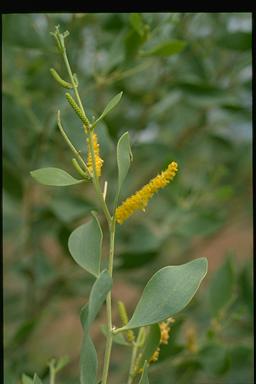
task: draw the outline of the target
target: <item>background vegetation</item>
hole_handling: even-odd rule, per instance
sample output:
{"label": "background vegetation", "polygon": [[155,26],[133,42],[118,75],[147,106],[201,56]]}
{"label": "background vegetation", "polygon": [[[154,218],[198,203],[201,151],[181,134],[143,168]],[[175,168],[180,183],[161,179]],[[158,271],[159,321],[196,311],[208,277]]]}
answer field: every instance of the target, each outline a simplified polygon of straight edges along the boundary
{"label": "background vegetation", "polygon": [[[69,363],[59,376],[59,383],[70,384],[78,382],[79,351],[82,332],[79,320],[79,310],[86,301],[93,279],[74,263],[67,250],[67,239],[72,229],[86,220],[91,209],[96,208],[91,186],[77,186],[57,189],[40,186],[28,175],[31,170],[46,166],[57,166],[73,173],[70,152],[56,127],[56,110],[61,108],[64,127],[82,152],[87,151],[83,135],[61,89],[50,76],[49,68],[53,67],[64,74],[50,31],[58,24],[72,33],[67,43],[72,65],[79,76],[81,93],[90,116],[100,114],[109,100],[120,91],[124,91],[122,100],[98,128],[104,161],[103,178],[109,180],[108,199],[113,199],[117,172],[114,153],[118,138],[128,129],[131,138],[134,160],[122,194],[123,198],[142,186],[172,160],[179,162],[179,172],[172,184],[153,199],[145,213],[138,213],[118,228],[115,265],[114,310],[118,299],[123,299],[131,313],[147,280],[162,266],[182,263],[205,255],[209,262],[208,276],[192,303],[177,317],[172,329],[169,345],[162,348],[159,361],[150,367],[150,383],[155,384],[214,384],[252,384],[252,209],[251,160],[252,154],[251,101],[251,15],[247,13],[220,13],[68,14],[12,14],[3,16],[3,130],[4,264],[4,321],[5,383],[18,383],[22,373],[32,374],[36,371],[47,382],[47,361],[52,357],[69,356]],[[111,384],[124,383],[130,357],[128,351],[121,346],[114,346]],[[103,312],[96,324],[93,334],[100,356],[103,352],[103,336],[97,327],[106,319]]]}

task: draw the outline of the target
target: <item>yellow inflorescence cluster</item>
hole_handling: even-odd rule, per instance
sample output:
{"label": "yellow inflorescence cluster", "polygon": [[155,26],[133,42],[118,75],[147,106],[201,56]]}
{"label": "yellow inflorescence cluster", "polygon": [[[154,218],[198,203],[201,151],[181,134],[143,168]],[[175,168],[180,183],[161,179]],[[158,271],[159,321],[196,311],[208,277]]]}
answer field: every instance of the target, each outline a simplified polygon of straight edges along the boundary
{"label": "yellow inflorescence cluster", "polygon": [[[161,333],[159,346],[160,345],[163,344],[168,344],[169,339],[170,335],[170,328],[171,330],[170,324],[175,322],[175,320],[171,317],[166,320],[166,321],[159,323]],[[160,347],[158,347],[154,352],[149,361],[151,363],[153,363],[157,361],[159,357],[160,351]]]}
{"label": "yellow inflorescence cluster", "polygon": [[163,322],[159,324],[161,332],[160,344],[168,344],[169,337],[170,327],[168,322]]}
{"label": "yellow inflorescence cluster", "polygon": [[133,195],[127,198],[116,210],[115,216],[118,223],[121,224],[131,216],[136,210],[140,210],[144,211],[150,199],[159,189],[163,188],[173,179],[176,174],[178,170],[178,164],[175,162],[171,162],[166,170],[162,172],[154,178],[147,184]]}
{"label": "yellow inflorescence cluster", "polygon": [[155,351],[151,357],[149,361],[149,363],[153,363],[157,361],[159,357],[160,351],[160,347],[158,347]]}
{"label": "yellow inflorescence cluster", "polygon": [[[97,136],[94,132],[92,137],[93,143],[94,154],[96,166],[96,170],[97,176],[100,176],[101,174],[101,169],[104,161],[100,157],[99,144],[97,138]],[[87,165],[90,172],[93,173],[92,157],[89,145],[89,139],[87,139],[87,149],[88,153],[87,160]]]}

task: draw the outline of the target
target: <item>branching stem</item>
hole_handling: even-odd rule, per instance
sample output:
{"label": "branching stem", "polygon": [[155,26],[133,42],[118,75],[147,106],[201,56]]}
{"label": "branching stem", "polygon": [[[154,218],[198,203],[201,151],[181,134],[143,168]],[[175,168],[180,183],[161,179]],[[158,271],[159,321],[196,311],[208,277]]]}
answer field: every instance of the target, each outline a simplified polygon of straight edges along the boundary
{"label": "branching stem", "polygon": [[[89,149],[91,154],[92,160],[92,166],[93,170],[92,181],[99,201],[108,223],[109,232],[110,238],[109,251],[108,270],[111,277],[112,277],[113,267],[114,247],[115,237],[115,216],[111,217],[109,210],[107,206],[104,198],[104,194],[102,193],[98,177],[96,170],[96,163],[94,150],[93,145],[93,131],[90,123],[87,117],[82,103],[80,97],[78,90],[78,85],[76,80],[73,75],[66,52],[64,42],[63,38],[62,48],[61,52],[63,57],[78,104],[85,117],[87,124],[84,128],[87,135],[88,133]],[[112,319],[111,296],[111,292],[109,292],[107,296],[106,302],[107,318],[107,326],[108,330],[106,343],[105,354],[102,378],[102,384],[107,384],[109,367],[110,362],[110,358],[112,346]],[[73,146],[73,152],[80,156]],[[62,128],[62,133],[66,134]],[[64,136],[66,140],[67,142],[67,137]],[[61,130],[61,123],[59,127]],[[79,158],[80,162],[82,160]]]}

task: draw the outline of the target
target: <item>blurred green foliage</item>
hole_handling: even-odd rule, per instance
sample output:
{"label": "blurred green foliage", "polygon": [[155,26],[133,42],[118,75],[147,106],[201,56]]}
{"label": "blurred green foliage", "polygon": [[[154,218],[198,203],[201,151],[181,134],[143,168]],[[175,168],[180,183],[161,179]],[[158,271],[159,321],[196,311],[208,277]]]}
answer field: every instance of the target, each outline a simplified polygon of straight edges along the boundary
{"label": "blurred green foliage", "polygon": [[[18,383],[23,372],[31,376],[36,371],[43,380],[48,378],[47,360],[64,354],[71,356],[71,363],[63,370],[62,384],[77,383],[80,324],[76,322],[71,334],[60,333],[66,309],[77,317],[79,309],[87,299],[93,278],[79,270],[68,253],[67,240],[71,231],[86,220],[91,209],[96,209],[92,187],[79,185],[65,188],[50,188],[36,185],[29,173],[33,169],[50,166],[60,167],[75,175],[71,162],[72,155],[59,133],[56,123],[56,111],[61,108],[64,128],[82,153],[86,153],[86,144],[81,130],[61,90],[50,75],[49,68],[54,67],[65,77],[65,73],[49,32],[58,24],[72,34],[66,39],[71,63],[79,78],[80,88],[89,116],[99,116],[110,99],[123,90],[122,102],[99,124],[98,131],[104,163],[102,180],[108,180],[108,201],[112,203],[116,185],[117,168],[114,153],[118,138],[127,130],[130,134],[134,160],[121,194],[123,199],[135,191],[173,160],[178,162],[180,170],[174,182],[151,201],[145,213],[138,213],[117,229],[116,260],[116,281],[124,283],[123,295],[128,295],[131,282],[140,293],[148,278],[160,267],[188,261],[195,256],[195,244],[205,244],[235,223],[245,223],[250,236],[252,215],[251,180],[252,102],[251,91],[252,63],[251,40],[251,15],[247,13],[156,13],[134,14],[122,13],[68,14],[3,14],[3,150],[4,246],[4,315],[5,379],[8,384]],[[201,293],[177,319],[173,326],[169,346],[163,346],[158,362],[149,369],[150,383],[168,384],[172,381],[178,384],[246,384],[252,383],[252,271],[250,246],[240,255],[235,251],[224,260],[229,248],[216,249],[215,273],[208,273],[209,284],[201,288]],[[129,356],[122,346],[117,347],[122,363],[114,357],[112,365],[113,384],[121,384],[127,369]],[[56,322],[58,332],[50,325]],[[71,342],[78,339],[78,346]]]}

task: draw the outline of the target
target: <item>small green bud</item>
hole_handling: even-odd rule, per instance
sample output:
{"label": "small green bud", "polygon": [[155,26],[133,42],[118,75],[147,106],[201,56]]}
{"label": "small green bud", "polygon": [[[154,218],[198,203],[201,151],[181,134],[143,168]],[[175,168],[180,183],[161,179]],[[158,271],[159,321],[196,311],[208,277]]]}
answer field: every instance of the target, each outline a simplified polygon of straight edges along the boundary
{"label": "small green bud", "polygon": [[[119,301],[117,302],[119,315],[122,322],[122,325],[125,326],[128,322],[128,317],[124,303],[121,301]],[[134,341],[134,334],[132,330],[127,330],[125,333],[125,334],[127,341],[131,342]]]}
{"label": "small green bud", "polygon": [[74,167],[80,175],[84,178],[89,181],[91,179],[90,175],[89,175],[81,169],[81,168],[78,162],[74,157],[72,160],[72,163]]}
{"label": "small green bud", "polygon": [[62,79],[54,68],[51,68],[50,71],[51,74],[54,79],[63,87],[68,89],[72,89],[73,88],[72,84]]}
{"label": "small green bud", "polygon": [[85,126],[88,127],[90,126],[89,120],[88,119],[79,107],[73,98],[69,93],[66,93],[65,95],[69,103],[72,107]]}

